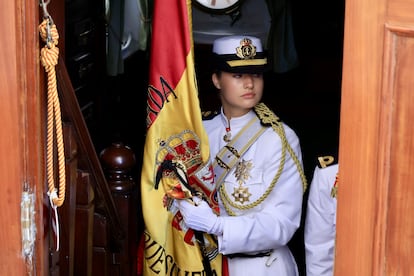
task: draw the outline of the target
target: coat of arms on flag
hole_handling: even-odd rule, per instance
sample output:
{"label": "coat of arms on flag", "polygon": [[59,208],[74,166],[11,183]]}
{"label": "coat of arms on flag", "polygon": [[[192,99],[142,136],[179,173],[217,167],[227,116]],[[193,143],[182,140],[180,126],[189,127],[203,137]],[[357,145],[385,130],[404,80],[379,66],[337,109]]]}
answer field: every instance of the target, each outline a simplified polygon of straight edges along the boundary
{"label": "coat of arms on flag", "polygon": [[178,134],[170,136],[167,141],[162,141],[156,156],[157,180],[155,184],[157,189],[160,181],[162,182],[165,193],[164,203],[166,207],[171,205],[172,199],[190,199],[194,196],[203,197],[218,214],[218,205],[215,192],[214,173],[210,161],[204,166],[200,150],[200,141],[196,134],[190,130],[185,130]]}

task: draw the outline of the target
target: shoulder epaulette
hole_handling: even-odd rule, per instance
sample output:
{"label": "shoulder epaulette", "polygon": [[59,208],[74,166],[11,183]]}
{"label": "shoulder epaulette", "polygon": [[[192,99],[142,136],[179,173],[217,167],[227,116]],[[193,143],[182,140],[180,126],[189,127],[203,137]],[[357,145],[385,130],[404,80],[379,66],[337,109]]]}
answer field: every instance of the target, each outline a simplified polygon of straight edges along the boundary
{"label": "shoulder epaulette", "polygon": [[320,156],[316,159],[318,160],[317,164],[319,168],[324,168],[338,163],[337,157],[333,155],[328,155],[324,156]]}
{"label": "shoulder epaulette", "polygon": [[294,151],[289,143],[285,134],[285,129],[283,124],[279,117],[263,103],[259,103],[253,108],[257,116],[260,120],[261,125],[265,127],[271,127],[273,131],[277,133],[282,141],[283,150],[287,150],[287,151],[294,162],[301,177],[302,182],[303,186],[303,191],[306,191],[307,187],[307,180],[302,167],[301,162],[297,155]]}
{"label": "shoulder epaulette", "polygon": [[254,108],[254,110],[260,120],[262,125],[266,126],[270,126],[274,125],[275,126],[279,126],[281,122],[280,118],[274,114],[274,112],[267,107],[264,103],[258,103]]}
{"label": "shoulder epaulette", "polygon": [[212,119],[220,113],[219,111],[202,111],[202,120],[210,120]]}

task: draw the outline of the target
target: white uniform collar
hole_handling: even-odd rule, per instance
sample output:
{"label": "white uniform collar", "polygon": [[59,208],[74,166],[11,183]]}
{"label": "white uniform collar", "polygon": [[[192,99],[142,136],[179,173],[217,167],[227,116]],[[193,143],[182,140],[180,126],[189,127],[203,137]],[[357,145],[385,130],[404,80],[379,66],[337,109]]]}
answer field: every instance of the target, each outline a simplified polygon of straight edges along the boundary
{"label": "white uniform collar", "polygon": [[[247,113],[239,117],[235,117],[231,118],[230,123],[231,130],[232,129],[238,129],[245,125],[244,124],[252,118],[256,116],[256,113],[252,110],[251,110]],[[222,106],[220,115],[222,120],[223,125],[226,127],[229,125],[229,121],[228,121],[226,116],[224,114]]]}

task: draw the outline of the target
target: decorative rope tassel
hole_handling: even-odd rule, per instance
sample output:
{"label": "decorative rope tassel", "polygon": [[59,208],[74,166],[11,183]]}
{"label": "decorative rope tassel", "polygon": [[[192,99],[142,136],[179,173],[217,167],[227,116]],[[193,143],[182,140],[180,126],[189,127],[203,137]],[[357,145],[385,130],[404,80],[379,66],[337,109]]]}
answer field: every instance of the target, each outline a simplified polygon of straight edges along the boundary
{"label": "decorative rope tassel", "polygon": [[60,106],[57,88],[56,74],[55,67],[58,62],[59,50],[56,46],[58,43],[59,36],[55,24],[52,23],[50,18],[45,18],[39,27],[40,34],[43,40],[47,43],[41,50],[41,62],[47,73],[48,80],[47,84],[48,88],[47,107],[47,174],[49,193],[53,193],[55,191],[54,178],[53,145],[54,147],[54,126],[56,129],[57,150],[59,171],[58,169],[59,182],[58,197],[53,199],[53,203],[58,207],[62,205],[65,197],[65,163],[63,137]]}
{"label": "decorative rope tassel", "polygon": [[[47,155],[47,164],[46,164],[48,188],[48,194],[51,206],[53,210],[52,217],[52,223],[56,241],[56,251],[59,251],[59,225],[57,208],[63,204],[65,197],[65,188],[66,184],[64,148],[61,115],[60,104],[58,96],[56,74],[55,67],[58,62],[59,50],[57,46],[59,36],[55,25],[52,21],[50,16],[45,16],[45,18],[39,26],[40,36],[46,44],[41,50],[41,62],[44,67],[47,74]],[[55,130],[56,132],[57,153],[58,161],[58,169],[59,189],[55,187],[54,152]]]}

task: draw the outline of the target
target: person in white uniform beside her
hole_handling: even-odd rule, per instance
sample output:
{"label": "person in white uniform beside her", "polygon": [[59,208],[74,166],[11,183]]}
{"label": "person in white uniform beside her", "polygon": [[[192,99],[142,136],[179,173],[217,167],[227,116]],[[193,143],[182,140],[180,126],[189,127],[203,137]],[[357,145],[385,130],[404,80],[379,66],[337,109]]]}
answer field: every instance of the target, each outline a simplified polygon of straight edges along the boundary
{"label": "person in white uniform beside her", "polygon": [[295,259],[287,245],[300,225],[303,195],[306,188],[306,178],[303,171],[302,157],[299,139],[293,130],[284,123],[269,109],[261,101],[264,85],[263,73],[267,70],[267,60],[260,39],[250,36],[229,36],[215,40],[213,46],[213,58],[216,70],[212,73],[212,81],[218,91],[221,102],[221,110],[203,121],[209,140],[211,161],[214,169],[220,215],[215,215],[205,201],[193,204],[185,200],[179,200],[177,204],[186,225],[192,229],[209,233],[217,236],[219,253],[223,254],[227,262],[228,271],[230,276],[272,275],[295,276],[299,274]]}
{"label": "person in white uniform beside her", "polygon": [[309,190],[309,195],[308,199],[304,230],[306,273],[307,276],[333,276],[336,227],[336,211],[337,203],[336,196],[338,181],[338,164],[333,156],[327,156],[325,157],[320,157],[318,166],[315,168],[311,184]]}

